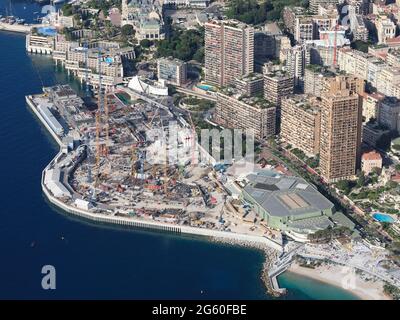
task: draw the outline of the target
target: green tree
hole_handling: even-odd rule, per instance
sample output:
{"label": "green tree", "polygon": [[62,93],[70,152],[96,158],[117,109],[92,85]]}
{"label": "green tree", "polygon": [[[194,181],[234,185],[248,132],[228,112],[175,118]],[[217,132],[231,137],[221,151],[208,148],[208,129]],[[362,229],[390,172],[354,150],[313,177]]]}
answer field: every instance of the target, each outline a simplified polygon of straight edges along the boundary
{"label": "green tree", "polygon": [[201,63],[205,62],[204,61],[204,47],[199,48],[194,54],[193,53],[192,59],[197,61]]}
{"label": "green tree", "polygon": [[70,4],[64,4],[61,9],[62,12],[64,16],[70,16],[74,14],[74,10],[72,5]]}
{"label": "green tree", "polygon": [[381,173],[382,169],[378,167],[374,167],[372,170],[372,173],[375,175],[379,176]]}
{"label": "green tree", "polygon": [[361,51],[365,53],[368,53],[368,47],[372,44],[369,40],[369,42],[365,42],[360,40],[356,40],[351,43],[351,48]]}
{"label": "green tree", "polygon": [[338,188],[344,192],[346,194],[348,194],[350,191],[350,185],[349,181],[345,180],[342,180],[340,181],[336,184]]}
{"label": "green tree", "polygon": [[194,29],[189,30],[173,29],[172,30],[168,39],[162,40],[159,42],[156,53],[157,57],[166,57],[170,56],[184,61],[188,61],[194,59],[198,61],[203,61],[204,51],[203,47],[204,41],[204,29],[192,30]]}
{"label": "green tree", "polygon": [[394,181],[389,181],[386,183],[386,187],[389,189],[393,189],[397,187],[398,185],[398,183]]}
{"label": "green tree", "polygon": [[140,45],[144,48],[149,48],[152,44],[152,42],[151,41],[147,39],[144,39],[140,41]]}
{"label": "green tree", "polygon": [[122,36],[126,37],[134,35],[135,32],[132,25],[126,24],[128,25],[124,25],[121,29],[121,32]]}
{"label": "green tree", "polygon": [[359,187],[359,188],[365,185],[366,181],[366,179],[363,173],[364,172],[361,172],[357,180],[357,187]]}

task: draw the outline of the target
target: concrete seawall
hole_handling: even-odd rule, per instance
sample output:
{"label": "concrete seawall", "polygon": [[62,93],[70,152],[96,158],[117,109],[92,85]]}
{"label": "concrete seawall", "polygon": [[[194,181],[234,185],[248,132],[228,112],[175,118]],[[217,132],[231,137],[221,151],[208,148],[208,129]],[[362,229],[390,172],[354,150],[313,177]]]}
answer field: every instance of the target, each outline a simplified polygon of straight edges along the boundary
{"label": "concrete seawall", "polygon": [[[41,186],[44,193],[50,202],[67,212],[81,217],[87,219],[98,222],[114,224],[124,226],[130,226],[136,228],[165,231],[180,234],[197,235],[209,238],[215,237],[220,239],[246,241],[264,245],[278,251],[282,251],[282,247],[277,243],[265,237],[248,235],[209,229],[186,226],[179,226],[160,222],[124,217],[111,216],[102,214],[95,213],[72,206],[65,203],[51,195],[44,184],[44,179],[45,173],[51,163],[42,172]],[[61,152],[56,157],[56,158],[60,156]]]}

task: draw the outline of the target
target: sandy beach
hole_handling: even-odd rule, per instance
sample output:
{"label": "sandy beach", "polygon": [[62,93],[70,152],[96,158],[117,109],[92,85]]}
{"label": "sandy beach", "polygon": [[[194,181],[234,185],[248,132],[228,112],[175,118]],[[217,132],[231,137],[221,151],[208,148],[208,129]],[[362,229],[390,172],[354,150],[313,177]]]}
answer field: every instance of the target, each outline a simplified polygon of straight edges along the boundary
{"label": "sandy beach", "polygon": [[350,270],[345,267],[337,265],[323,265],[313,269],[301,266],[295,263],[293,263],[287,271],[295,273],[339,287],[349,291],[364,300],[392,300],[389,296],[385,295],[383,291],[383,281],[376,281],[372,280],[366,281],[361,275],[350,272]]}

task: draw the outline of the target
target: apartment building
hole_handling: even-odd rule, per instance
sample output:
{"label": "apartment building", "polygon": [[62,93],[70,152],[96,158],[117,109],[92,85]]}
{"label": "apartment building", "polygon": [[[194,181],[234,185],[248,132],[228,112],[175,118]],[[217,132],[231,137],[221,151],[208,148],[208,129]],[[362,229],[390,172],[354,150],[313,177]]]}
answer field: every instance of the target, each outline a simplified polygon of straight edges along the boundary
{"label": "apartment building", "polygon": [[378,119],[379,124],[386,126],[388,130],[400,132],[400,100],[394,97],[386,97],[381,100],[379,108]]}
{"label": "apartment building", "polygon": [[380,70],[376,77],[377,81],[376,87],[378,91],[387,96],[391,96],[395,97],[400,98],[400,68],[386,66]]}
{"label": "apartment building", "polygon": [[30,32],[32,33],[26,35],[26,51],[32,53],[48,54],[52,54],[53,50],[54,50],[55,42],[54,37],[50,36],[46,36],[38,35],[34,33]]}
{"label": "apartment building", "polygon": [[287,58],[287,52],[290,50],[291,46],[290,39],[286,36],[280,36],[276,38],[276,57],[279,58],[279,59],[281,63],[285,63]]}
{"label": "apartment building", "polygon": [[313,39],[320,39],[320,31],[324,31],[333,30],[335,27],[337,23],[338,15],[337,11],[332,13],[321,15],[314,15],[312,18],[314,25],[314,32]]}
{"label": "apartment building", "polygon": [[309,40],[313,40],[315,31],[314,30],[315,25],[312,16],[300,16],[295,19],[295,23],[294,36],[295,39],[298,44],[303,44],[307,41]]}
{"label": "apartment building", "polygon": [[318,14],[319,6],[323,6],[336,5],[340,2],[337,0],[310,0],[309,3],[309,8],[310,12],[314,14]]}
{"label": "apartment building", "polygon": [[293,94],[294,84],[294,78],[289,73],[279,70],[275,71],[267,72],[264,75],[264,95],[265,99],[278,106],[280,106],[282,97]]}
{"label": "apartment building", "polygon": [[79,42],[73,41],[67,41],[62,37],[57,36],[55,44],[55,49],[53,53],[53,58],[57,63],[61,63],[68,71],[76,76],[83,81],[88,80],[91,85],[98,85],[99,81],[99,74],[101,74],[104,85],[111,86],[122,82],[124,75],[124,67],[132,61],[135,57],[135,53],[133,47],[128,47],[120,48],[118,43],[109,42],[105,43],[101,41],[91,43],[87,48],[80,46]]}
{"label": "apartment building", "polygon": [[377,143],[381,138],[382,136],[390,134],[390,130],[387,129],[383,127],[376,122],[374,123],[369,122],[364,125],[363,124],[362,133],[362,142],[367,144],[372,147],[377,147]]}
{"label": "apartment building", "polygon": [[321,96],[321,91],[323,87],[323,83],[327,77],[333,77],[336,75],[327,68],[329,67],[325,67],[317,65],[307,65],[305,69],[305,74],[304,93],[319,97]]}
{"label": "apartment building", "polygon": [[364,93],[362,97],[362,115],[365,122],[367,122],[371,119],[378,119],[379,113],[380,104],[382,100],[386,97],[382,94],[378,93]]}
{"label": "apartment building", "polygon": [[337,76],[332,78],[327,78],[323,86],[321,108],[321,129],[320,152],[320,170],[324,180],[330,183],[345,179],[350,179],[354,178],[360,154],[361,136],[361,128],[362,118],[360,94],[364,93],[364,85],[363,80],[353,77]]}
{"label": "apartment building", "polygon": [[289,74],[294,80],[294,85],[302,89],[304,88],[304,72],[306,65],[310,64],[310,51],[306,45],[298,45],[291,48],[287,51],[286,67]]}
{"label": "apartment building", "polygon": [[238,21],[234,20],[228,20],[224,21],[213,21],[205,23],[205,78],[208,83],[220,86],[225,86],[231,83],[236,78],[252,73],[254,69],[254,28]]}
{"label": "apartment building", "polygon": [[161,58],[157,60],[157,75],[159,80],[163,80],[169,83],[174,85],[181,86],[187,82],[187,64],[183,61],[171,57],[167,58]]}
{"label": "apartment building", "polygon": [[382,157],[378,152],[374,151],[370,151],[363,154],[361,158],[361,169],[364,173],[365,175],[369,175],[375,168],[380,169],[382,168]]}
{"label": "apartment building", "polygon": [[282,15],[283,21],[287,29],[291,34],[295,34],[296,18],[305,14],[306,12],[304,8],[302,7],[293,7],[285,6],[282,12]]}
{"label": "apartment building", "polygon": [[387,53],[386,57],[386,61],[388,65],[393,67],[400,68],[400,49],[398,49],[390,48]]}
{"label": "apartment building", "polygon": [[353,36],[353,40],[368,41],[369,32],[364,21],[363,15],[359,14],[356,13],[356,8],[351,6],[349,8],[349,13],[350,29],[351,31]]}
{"label": "apartment building", "polygon": [[395,37],[396,29],[396,25],[386,16],[378,16],[376,20],[375,21],[375,25],[377,32],[378,40],[378,44],[385,44],[389,38],[390,39],[391,39]]}
{"label": "apartment building", "polygon": [[256,61],[264,62],[268,58],[270,59],[279,58],[279,54],[281,39],[282,37],[286,38],[276,23],[267,23],[264,27],[260,29],[255,31],[254,38],[254,56]]}
{"label": "apartment building", "polygon": [[282,139],[293,147],[301,150],[309,156],[314,156],[319,153],[320,143],[321,111],[319,106],[320,102],[317,98],[306,95],[292,95],[282,99],[281,110],[281,130],[280,135]]}
{"label": "apartment building", "polygon": [[258,140],[266,138],[275,134],[276,110],[276,106],[268,102],[261,98],[255,97],[248,97],[240,95],[235,88],[227,87],[223,91],[216,94],[217,100],[214,116],[214,121],[224,127],[235,129],[250,130]]}
{"label": "apartment building", "polygon": [[239,78],[235,78],[232,84],[237,90],[241,95],[250,97],[253,96],[263,96],[264,88],[264,79],[262,74],[258,73],[253,73]]}
{"label": "apartment building", "polygon": [[[393,89],[386,89],[386,80],[389,76],[387,73],[383,74],[386,67],[387,67],[384,61],[376,57],[366,53],[348,48],[344,48],[339,50],[338,57],[338,63],[339,69],[346,72],[346,73],[354,75],[361,79],[368,81],[373,87],[377,88],[377,90],[385,94],[382,90],[377,87],[385,87],[385,90],[388,92]],[[384,81],[383,83],[380,81]]]}

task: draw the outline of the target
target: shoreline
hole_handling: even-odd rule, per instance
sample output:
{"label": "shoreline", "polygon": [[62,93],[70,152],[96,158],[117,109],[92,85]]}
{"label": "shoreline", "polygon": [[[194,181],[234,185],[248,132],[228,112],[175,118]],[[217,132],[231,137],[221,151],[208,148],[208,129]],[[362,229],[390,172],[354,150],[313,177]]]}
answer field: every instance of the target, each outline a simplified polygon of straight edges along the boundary
{"label": "shoreline", "polygon": [[365,280],[365,274],[361,275],[358,273],[354,273],[354,278],[352,278],[352,284],[350,288],[346,288],[342,285],[346,275],[344,271],[343,267],[336,264],[324,264],[315,268],[309,268],[300,266],[297,262],[293,262],[286,272],[290,272],[340,288],[353,294],[362,300],[392,300],[392,298],[386,295],[383,291],[383,281],[370,278],[367,278],[370,280]]}

